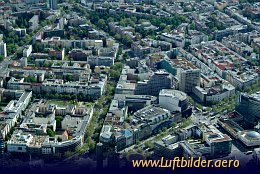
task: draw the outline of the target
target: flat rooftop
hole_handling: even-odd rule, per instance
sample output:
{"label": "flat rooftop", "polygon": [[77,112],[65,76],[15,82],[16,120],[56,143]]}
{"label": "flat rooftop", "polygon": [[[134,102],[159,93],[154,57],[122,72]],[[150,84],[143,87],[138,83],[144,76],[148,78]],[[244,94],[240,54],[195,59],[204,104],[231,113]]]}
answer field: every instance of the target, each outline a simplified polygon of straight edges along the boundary
{"label": "flat rooftop", "polygon": [[198,69],[197,67],[190,62],[184,58],[180,57],[175,58],[177,59],[171,59],[171,60],[174,64],[175,65],[176,65],[186,70],[191,69]]}
{"label": "flat rooftop", "polygon": [[162,89],[164,90],[161,90],[159,95],[162,96],[176,97],[180,100],[182,101],[186,99],[187,99],[187,97],[186,93],[183,92],[178,90],[166,89]]}
{"label": "flat rooftop", "polygon": [[158,107],[151,105],[148,106],[134,113],[135,118],[138,118],[142,120],[147,119],[153,118],[158,116],[161,115],[165,115],[163,114],[167,113],[168,110]]}

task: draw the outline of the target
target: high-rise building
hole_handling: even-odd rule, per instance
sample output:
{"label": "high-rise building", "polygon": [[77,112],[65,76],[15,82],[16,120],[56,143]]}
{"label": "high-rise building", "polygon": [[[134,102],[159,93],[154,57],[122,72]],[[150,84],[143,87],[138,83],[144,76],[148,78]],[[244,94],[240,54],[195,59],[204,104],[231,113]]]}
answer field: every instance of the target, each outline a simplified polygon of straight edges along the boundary
{"label": "high-rise building", "polygon": [[110,169],[118,169],[119,167],[119,162],[120,164],[119,157],[119,153],[118,153],[112,149],[113,150],[109,150],[108,152],[107,161],[107,167]]}
{"label": "high-rise building", "polygon": [[48,8],[49,8],[53,10],[57,10],[58,8],[58,0],[48,0]]}
{"label": "high-rise building", "polygon": [[200,69],[199,69],[190,62],[184,58],[182,57],[178,57],[174,59],[169,59],[167,58],[160,61],[158,65],[159,68],[164,69],[168,72],[177,77],[177,78],[179,82],[179,90],[180,90],[186,93],[191,93],[193,88],[200,85]]}
{"label": "high-rise building", "polygon": [[190,70],[179,69],[179,73],[177,69],[177,75],[179,78],[179,89],[184,92],[189,93],[191,93],[193,88],[193,87],[201,85],[200,84],[200,70],[198,69],[188,69]]}
{"label": "high-rise building", "polygon": [[4,153],[4,149],[5,145],[2,135],[0,133],[0,156]]}
{"label": "high-rise building", "polygon": [[97,167],[98,169],[103,168],[103,144],[101,143],[97,143],[96,147],[96,151],[97,163]]}
{"label": "high-rise building", "polygon": [[244,118],[244,121],[252,125],[256,125],[260,119],[260,92],[258,92],[250,95],[243,93],[240,94],[239,101],[238,101],[239,103],[237,107],[236,106],[236,111],[241,114]]}
{"label": "high-rise building", "polygon": [[6,57],[7,57],[7,55],[6,42],[5,44],[2,40],[0,43],[0,55]]}

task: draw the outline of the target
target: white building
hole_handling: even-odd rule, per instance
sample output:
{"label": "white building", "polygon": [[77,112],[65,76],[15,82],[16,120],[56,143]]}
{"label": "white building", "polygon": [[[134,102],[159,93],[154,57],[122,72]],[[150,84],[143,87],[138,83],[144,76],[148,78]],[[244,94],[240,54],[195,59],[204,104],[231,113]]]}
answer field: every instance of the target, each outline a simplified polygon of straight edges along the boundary
{"label": "white building", "polygon": [[14,131],[14,136],[12,136],[12,137],[7,143],[7,151],[10,152],[21,153],[25,153],[27,152],[27,148],[32,140],[33,138],[34,137],[30,134],[23,133],[22,131],[16,131],[15,133]]}
{"label": "white building", "polygon": [[198,31],[194,30],[190,30],[188,31],[188,35],[185,39],[185,42],[188,43],[192,44],[190,45],[194,44],[197,44],[203,42],[207,42],[208,40],[208,36]]}
{"label": "white building", "polygon": [[80,124],[82,120],[80,117],[72,117],[68,115],[66,116],[65,117],[62,121],[61,126],[62,124],[62,129],[67,129],[71,127],[72,126],[74,126]]}
{"label": "white building", "polygon": [[68,82],[64,83],[63,80],[45,80],[42,85],[42,91],[45,92],[61,93],[74,94],[79,94],[81,93],[85,95],[89,95],[93,97],[98,97],[102,95],[103,94],[106,82],[106,79],[102,80],[104,81],[100,81],[96,83],[92,83],[88,85],[88,83],[86,82]]}
{"label": "white building", "polygon": [[259,146],[260,144],[260,134],[258,132],[245,130],[246,131],[243,131],[239,132],[238,137],[241,142],[247,146]]}
{"label": "white building", "polygon": [[96,56],[88,56],[87,61],[87,63],[91,65],[92,66],[107,66],[111,67],[110,66],[114,65],[114,57],[97,56]]}
{"label": "white building", "polygon": [[172,112],[177,112],[175,111],[181,112],[186,109],[187,109],[188,103],[188,101],[186,93],[177,90],[167,89],[162,89],[159,94],[159,105],[164,108]]}
{"label": "white building", "polygon": [[201,102],[205,103],[210,102],[215,103],[224,100],[225,98],[229,98],[235,95],[235,88],[233,85],[229,84],[220,84],[222,85],[218,85],[211,87],[207,88],[203,88],[199,86],[194,87],[193,89],[193,93],[200,101]]}
{"label": "white building", "polygon": [[99,48],[103,47],[103,41],[101,40],[93,40],[89,39],[85,40],[63,40],[59,37],[51,37],[53,38],[42,40],[41,42],[45,47],[54,46],[60,46],[64,48],[83,48],[81,49],[91,48],[96,47],[94,48]]}
{"label": "white building", "polygon": [[175,33],[170,34],[168,33],[163,33],[160,35],[160,39],[167,42],[173,43],[178,47],[182,47],[182,49],[185,45],[185,40],[184,33],[181,33],[177,32]]}
{"label": "white building", "polygon": [[29,45],[25,46],[25,47],[23,51],[23,57],[29,57],[32,52],[32,45]]}

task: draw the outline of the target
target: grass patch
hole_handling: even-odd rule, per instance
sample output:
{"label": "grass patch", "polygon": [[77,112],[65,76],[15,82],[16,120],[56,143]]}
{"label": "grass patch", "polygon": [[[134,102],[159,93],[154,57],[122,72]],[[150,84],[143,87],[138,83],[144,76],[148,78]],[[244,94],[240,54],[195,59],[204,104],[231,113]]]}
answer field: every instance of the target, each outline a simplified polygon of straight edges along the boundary
{"label": "grass patch", "polygon": [[60,106],[67,106],[68,104],[68,102],[66,101],[52,100],[50,100],[46,103],[50,104],[54,104]]}
{"label": "grass patch", "polygon": [[84,104],[86,108],[90,108],[94,105],[90,102],[85,102]]}

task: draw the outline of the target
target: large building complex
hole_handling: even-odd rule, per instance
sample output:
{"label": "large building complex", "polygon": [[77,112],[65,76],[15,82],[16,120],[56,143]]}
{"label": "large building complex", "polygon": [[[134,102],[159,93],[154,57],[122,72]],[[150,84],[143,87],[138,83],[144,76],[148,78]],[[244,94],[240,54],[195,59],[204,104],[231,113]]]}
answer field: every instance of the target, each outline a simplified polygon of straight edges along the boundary
{"label": "large building complex", "polygon": [[[199,158],[197,157],[215,158],[221,156],[229,155],[231,152],[231,138],[227,135],[220,132],[212,125],[207,125],[203,124],[198,126],[192,126],[186,129],[177,132],[167,136],[156,142],[155,143],[155,154],[160,156],[163,155],[170,159],[175,156],[183,156],[187,158],[192,157]],[[192,138],[195,140],[185,140],[188,138]]]}
{"label": "large building complex", "polygon": [[125,66],[123,70],[116,88],[116,93],[121,94],[128,94],[145,95],[149,95],[158,96],[161,89],[169,89],[174,87],[174,81],[172,75],[164,71],[154,71],[156,72],[146,70],[142,73],[136,74],[134,73],[135,69],[131,69],[129,66]]}
{"label": "large building complex", "polygon": [[[66,107],[60,107],[56,105],[42,103],[41,102],[36,106],[35,111],[30,111],[20,126],[20,130],[18,130],[15,133],[7,143],[7,151],[11,153],[28,153],[38,155],[43,155],[48,156],[56,154],[57,155],[62,155],[68,151],[75,151],[77,147],[83,145],[85,137],[85,132],[90,121],[93,113],[93,108],[86,109],[86,108],[81,106],[77,107],[73,105],[70,105]],[[55,116],[62,116],[64,117],[61,123],[61,128],[59,132],[56,131],[56,123]],[[53,131],[58,133],[53,137],[47,135],[50,128]]]}
{"label": "large building complex", "polygon": [[[231,50],[219,42],[214,40],[215,41],[211,41],[204,43],[193,45],[190,47],[192,54],[198,58],[201,61],[208,65],[212,70],[216,71],[218,75],[229,82],[238,89],[244,89],[251,86],[259,81],[259,77],[257,72],[254,68],[250,67],[250,63],[249,65],[248,60]],[[247,69],[246,72],[242,69]],[[238,67],[244,67],[242,68],[238,69]],[[215,54],[218,53],[220,54]]]}
{"label": "large building complex", "polygon": [[[179,89],[184,92],[189,93],[191,93],[194,86],[199,86],[200,82],[200,69],[199,69],[190,62],[184,58],[183,57],[179,57],[177,56],[176,58],[170,59],[167,57],[159,62],[159,68],[165,69],[166,70],[176,76],[178,80],[178,89]],[[173,51],[166,54],[174,54]]]}
{"label": "large building complex", "polygon": [[[183,159],[206,160],[221,162],[224,172],[242,171],[242,167],[250,169],[259,164],[260,130],[260,6],[259,0],[161,0],[75,0],[0,0],[0,174],[2,169],[25,169],[29,171],[42,171],[35,169],[39,166],[46,172],[59,171],[72,172],[78,169],[93,172],[92,167],[103,168],[122,168],[131,169],[133,160],[145,159],[152,160],[167,158],[171,160]],[[239,163],[240,167],[234,170],[230,161]],[[215,167],[210,166],[206,171],[210,173]]]}

